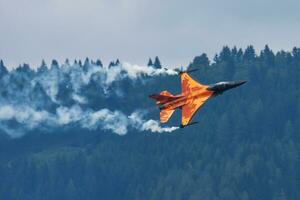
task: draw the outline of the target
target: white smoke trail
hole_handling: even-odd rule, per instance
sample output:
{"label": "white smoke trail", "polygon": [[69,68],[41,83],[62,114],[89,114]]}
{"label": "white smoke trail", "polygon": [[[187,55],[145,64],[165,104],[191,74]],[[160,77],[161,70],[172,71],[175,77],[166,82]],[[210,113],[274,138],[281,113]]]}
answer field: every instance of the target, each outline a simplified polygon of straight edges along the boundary
{"label": "white smoke trail", "polygon": [[128,117],[130,119],[133,126],[139,130],[143,131],[147,131],[161,133],[166,132],[170,133],[180,128],[178,127],[161,127],[158,121],[156,121],[152,119],[146,121],[146,120],[143,119],[144,112],[143,114],[141,111],[137,111],[133,113]]}
{"label": "white smoke trail", "polygon": [[[107,95],[110,88],[118,98],[122,95],[122,89],[112,85],[116,82],[120,82],[123,80],[141,80],[146,77],[175,75],[178,73],[174,70],[162,68],[158,69],[148,66],[133,65],[125,62],[108,67],[104,67],[88,62],[87,65],[81,66],[78,64],[71,65],[67,64],[62,66],[53,65],[50,69],[45,68],[36,72],[31,71],[25,68],[12,71],[0,78],[0,82],[3,87],[0,88],[0,93],[4,94],[0,100],[0,129],[13,137],[18,137],[28,130],[47,128],[59,128],[68,127],[74,125],[91,130],[107,130],[115,133],[119,135],[123,135],[127,133],[129,129],[135,129],[139,131],[145,131],[161,133],[175,131],[179,127],[161,127],[158,121],[152,120],[145,120],[145,116],[139,112],[134,112],[128,116],[119,110],[113,111],[106,108],[96,111],[91,108],[89,97],[90,93],[100,94],[94,100],[96,103],[98,99],[106,104]],[[88,96],[82,88],[90,88]]]}
{"label": "white smoke trail", "polygon": [[32,128],[37,127],[38,125],[46,120],[50,122],[50,116],[48,112],[46,111],[37,111],[31,108],[26,106],[24,107],[19,107],[17,108],[13,106],[9,105],[5,105],[0,107],[0,121],[3,121],[14,120],[21,124],[26,124],[27,127]]}
{"label": "white smoke trail", "polygon": [[135,79],[141,76],[142,75],[152,76],[167,75],[177,75],[178,73],[174,70],[163,68],[156,69],[152,67],[148,66],[144,66],[134,65],[125,62],[120,65],[120,68],[127,72],[128,77],[132,79]]}
{"label": "white smoke trail", "polygon": [[[44,110],[38,111],[28,106],[14,107],[10,105],[5,105],[0,107],[0,122],[6,122],[10,120],[15,120],[23,127],[29,130],[41,127],[62,127],[74,124],[78,124],[83,128],[91,130],[97,130],[99,129],[111,131],[119,135],[125,135],[128,131],[129,128],[133,128],[139,131],[149,131],[155,133],[172,132],[178,129],[178,127],[161,127],[159,122],[151,119],[149,120],[144,120],[141,112],[135,112],[128,116],[119,111],[111,111],[105,108],[97,111],[94,111],[90,109],[84,110],[79,106],[75,105],[69,108],[61,106],[57,108],[55,113],[51,113]],[[9,128],[3,125],[0,128],[12,137],[18,137],[22,135],[18,132],[9,131]]]}
{"label": "white smoke trail", "polygon": [[52,67],[32,80],[32,85],[35,86],[38,82],[42,85],[47,94],[53,102],[58,103],[57,97],[59,90],[59,86],[67,83],[71,85],[65,85],[65,87],[73,89],[73,100],[81,104],[88,103],[80,97],[80,89],[84,86],[88,85],[93,78],[99,85],[103,90],[106,95],[108,89],[114,82],[121,81],[127,78],[134,80],[148,76],[176,75],[177,73],[175,70],[164,68],[157,69],[150,66],[145,66],[135,65],[125,62],[114,66],[108,67],[104,67],[96,65],[91,63],[85,68],[77,64],[71,65],[64,65],[60,68],[57,66]]}
{"label": "white smoke trail", "polygon": [[53,102],[57,103],[57,96],[59,89],[59,83],[63,82],[62,81],[61,75],[59,69],[55,67],[54,67],[45,73],[40,74],[40,75],[33,79],[31,83],[33,86],[33,87],[38,83],[40,83],[43,87],[47,94]]}
{"label": "white smoke trail", "polygon": [[159,122],[151,119],[147,121],[142,124],[141,130],[144,131],[148,131],[161,133],[166,132],[170,133],[180,128],[178,127],[161,127],[159,124]]}

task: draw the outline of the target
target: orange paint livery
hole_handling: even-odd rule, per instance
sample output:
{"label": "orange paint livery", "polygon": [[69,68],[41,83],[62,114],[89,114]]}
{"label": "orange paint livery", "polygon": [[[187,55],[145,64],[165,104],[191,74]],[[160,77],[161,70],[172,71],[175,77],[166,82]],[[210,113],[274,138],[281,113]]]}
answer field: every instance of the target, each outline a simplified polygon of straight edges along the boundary
{"label": "orange paint livery", "polygon": [[182,126],[187,126],[196,112],[204,103],[208,99],[212,96],[213,92],[208,90],[207,91],[208,86],[200,84],[194,80],[186,73],[181,73],[181,84],[182,90],[181,94],[175,96],[166,91],[162,91],[159,95],[151,95],[150,97],[156,100],[156,104],[160,107],[161,110],[160,115],[160,119],[161,123],[166,123],[170,118],[176,108],[181,108],[182,112],[182,123],[181,121]]}
{"label": "orange paint livery", "polygon": [[180,95],[184,96],[185,102],[185,104],[181,107],[182,109],[182,126],[186,126],[189,123],[196,112],[205,102],[207,100],[213,95],[213,92],[208,90],[208,86],[204,85],[201,84],[192,79],[187,73],[182,73],[181,76],[181,80],[182,94]]}
{"label": "orange paint livery", "polygon": [[[150,98],[156,99],[156,105],[161,109],[160,116],[160,122],[165,124],[169,120],[173,113],[174,113],[175,109],[180,108],[182,112],[181,127],[184,127],[191,124],[190,122],[193,117],[197,111],[210,97],[215,96],[221,94],[225,91],[239,86],[245,83],[245,81],[220,82],[210,86],[201,84],[196,81],[189,76],[187,72],[180,72],[181,84],[182,89],[181,94],[173,95],[167,91],[163,91],[159,94],[150,95]],[[191,72],[196,70],[190,70]]]}

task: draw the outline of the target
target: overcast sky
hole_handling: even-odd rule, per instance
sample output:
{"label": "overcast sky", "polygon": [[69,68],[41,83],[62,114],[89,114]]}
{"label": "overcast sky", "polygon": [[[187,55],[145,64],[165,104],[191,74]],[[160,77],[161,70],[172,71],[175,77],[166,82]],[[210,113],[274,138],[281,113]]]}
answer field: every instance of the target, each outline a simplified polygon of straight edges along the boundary
{"label": "overcast sky", "polygon": [[43,58],[48,62],[55,57],[60,63],[66,59],[100,58],[106,63],[111,60],[118,58],[121,60],[136,64],[146,64],[149,57],[159,56],[163,64],[167,66],[174,66],[187,65],[195,56],[205,52],[211,57],[225,45],[234,46],[245,48],[249,44],[253,44],[259,51],[266,43],[274,50],[289,50],[294,46],[300,46],[300,0],[254,0],[248,1],[244,0],[181,0],[55,0],[0,0],[0,56],[9,67],[15,67],[21,63],[29,63],[36,66],[40,64]]}

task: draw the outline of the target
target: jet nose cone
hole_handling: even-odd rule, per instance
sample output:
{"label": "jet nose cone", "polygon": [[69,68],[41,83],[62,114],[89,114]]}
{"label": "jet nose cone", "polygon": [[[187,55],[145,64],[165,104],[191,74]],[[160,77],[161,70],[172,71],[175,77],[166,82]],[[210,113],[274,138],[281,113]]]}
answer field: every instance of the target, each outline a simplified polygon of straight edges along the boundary
{"label": "jet nose cone", "polygon": [[220,82],[209,87],[208,90],[214,91],[216,95],[217,94],[222,94],[224,91],[235,88],[241,85],[242,85],[248,81],[242,80],[239,81],[235,81],[225,82]]}
{"label": "jet nose cone", "polygon": [[234,81],[228,82],[224,85],[227,85],[225,86],[225,90],[226,90],[230,89],[235,88],[242,85],[248,81],[242,80],[238,80],[240,81]]}
{"label": "jet nose cone", "polygon": [[235,87],[236,87],[244,84],[248,81],[242,80],[238,81],[234,81],[233,84]]}

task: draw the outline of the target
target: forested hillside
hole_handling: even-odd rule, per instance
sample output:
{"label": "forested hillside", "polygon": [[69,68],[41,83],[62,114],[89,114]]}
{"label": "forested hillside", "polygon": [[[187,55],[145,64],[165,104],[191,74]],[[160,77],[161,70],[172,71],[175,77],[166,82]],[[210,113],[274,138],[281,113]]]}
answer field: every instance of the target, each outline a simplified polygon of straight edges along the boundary
{"label": "forested hillside", "polygon": [[[267,46],[260,52],[256,52],[251,45],[244,50],[225,47],[211,62],[205,54],[196,56],[188,67],[201,69],[190,75],[206,85],[221,81],[240,80],[248,80],[247,84],[210,100],[199,110],[194,119],[198,124],[170,132],[156,133],[134,126],[126,126],[126,132],[119,134],[114,130],[124,121],[107,121],[87,128],[81,119],[62,126],[57,126],[61,121],[51,123],[18,117],[5,118],[0,111],[0,137],[0,199],[6,200],[15,199],[29,200],[72,199],[152,199],[251,200],[300,200],[300,156],[299,152],[300,108],[300,48],[295,48],[290,52],[274,52]],[[76,105],[82,109],[97,110],[106,108],[112,111],[121,110],[126,117],[138,109],[143,113],[144,119],[158,119],[159,110],[154,108],[154,103],[147,95],[166,89],[175,94],[180,92],[179,76],[173,75],[150,76],[146,75],[133,79],[124,72],[120,71],[122,81],[116,81],[104,87],[103,77],[94,75],[90,82],[74,88],[77,78],[71,86],[72,90],[64,84],[73,78],[68,71],[62,75],[56,91],[47,90],[48,86],[44,80],[58,81],[53,74],[66,69],[55,61],[47,68],[45,62],[36,72],[27,65],[23,65],[12,71],[7,71],[3,62],[0,63],[1,105],[8,102],[15,106],[25,103],[32,105],[37,111],[47,107],[49,119],[59,106],[67,107]],[[74,71],[81,73],[88,70],[89,66],[103,67],[100,60],[95,62],[87,59],[84,63],[76,63]],[[180,123],[180,112],[176,111],[169,125],[176,126]],[[157,57],[154,63],[147,64],[159,70],[162,65]],[[111,62],[109,70],[113,71],[120,61]],[[31,87],[36,77],[43,77],[39,83]]]}

